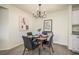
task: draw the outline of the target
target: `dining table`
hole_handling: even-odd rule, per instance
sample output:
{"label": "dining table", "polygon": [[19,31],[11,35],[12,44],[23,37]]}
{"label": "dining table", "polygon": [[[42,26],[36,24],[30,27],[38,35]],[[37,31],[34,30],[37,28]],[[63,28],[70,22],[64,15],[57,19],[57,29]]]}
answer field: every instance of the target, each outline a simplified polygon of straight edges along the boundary
{"label": "dining table", "polygon": [[40,44],[39,46],[40,50],[39,48],[40,53],[39,53],[40,55],[41,51],[42,47],[43,49],[42,44],[45,39],[46,41],[48,36],[46,35],[31,35],[29,36],[28,37],[28,38],[32,38],[38,40]]}
{"label": "dining table", "polygon": [[28,38],[38,38],[40,36],[36,35],[29,35]]}
{"label": "dining table", "polygon": [[42,40],[48,37],[47,35],[29,35],[28,38],[35,38],[39,40]]}

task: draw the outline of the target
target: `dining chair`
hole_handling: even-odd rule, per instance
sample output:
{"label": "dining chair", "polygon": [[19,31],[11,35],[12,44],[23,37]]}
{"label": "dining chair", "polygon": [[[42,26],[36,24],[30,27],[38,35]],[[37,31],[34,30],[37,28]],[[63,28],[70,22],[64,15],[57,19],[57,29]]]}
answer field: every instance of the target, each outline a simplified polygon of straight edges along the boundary
{"label": "dining chair", "polygon": [[27,37],[28,36],[22,36],[24,43],[24,47],[23,56],[25,54],[26,48],[28,52],[31,51],[32,51],[37,48],[39,48],[38,51],[39,49],[39,53],[40,55],[40,51],[39,44],[34,43],[32,39]]}
{"label": "dining chair", "polygon": [[[47,31],[43,31],[42,33],[43,35],[47,35],[48,32]],[[47,39],[43,41],[43,42],[47,41]],[[42,44],[42,46],[43,46],[43,45]]]}
{"label": "dining chair", "polygon": [[[42,33],[43,35],[47,35],[48,32],[47,31],[43,31]],[[47,39],[42,42],[44,43],[48,40]],[[43,43],[42,46],[43,48]]]}
{"label": "dining chair", "polygon": [[27,32],[28,37],[30,35],[32,35],[32,32]]}
{"label": "dining chair", "polygon": [[53,33],[51,32],[49,33],[50,35],[49,34],[47,40],[42,43],[44,46],[49,48],[49,53],[50,55],[53,51],[54,52],[52,44],[53,44]]}
{"label": "dining chair", "polygon": [[43,31],[42,33],[43,35],[47,35],[47,31]]}

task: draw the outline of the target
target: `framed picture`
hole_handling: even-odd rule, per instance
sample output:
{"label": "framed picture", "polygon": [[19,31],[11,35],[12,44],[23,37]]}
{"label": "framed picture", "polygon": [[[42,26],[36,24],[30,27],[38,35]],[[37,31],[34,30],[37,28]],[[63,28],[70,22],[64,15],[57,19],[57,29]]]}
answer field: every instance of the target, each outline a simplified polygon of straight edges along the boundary
{"label": "framed picture", "polygon": [[28,30],[28,25],[26,25],[26,21],[25,17],[20,16],[19,23],[19,27],[20,31],[24,31]]}
{"label": "framed picture", "polygon": [[49,20],[44,20],[43,31],[52,31],[52,19],[47,19]]}

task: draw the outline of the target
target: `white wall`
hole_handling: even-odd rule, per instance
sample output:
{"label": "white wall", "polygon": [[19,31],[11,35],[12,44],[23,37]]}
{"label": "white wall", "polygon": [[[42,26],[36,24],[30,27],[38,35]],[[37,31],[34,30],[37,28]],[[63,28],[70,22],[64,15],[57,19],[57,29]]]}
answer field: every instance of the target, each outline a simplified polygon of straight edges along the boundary
{"label": "white wall", "polygon": [[[8,46],[8,41],[9,43],[8,38],[8,20],[9,22],[8,17],[8,9],[0,7],[0,50],[4,49],[5,48]],[[6,44],[7,44],[7,45],[6,46]]]}
{"label": "white wall", "polygon": [[38,18],[40,19],[38,19],[34,18],[33,21],[33,29],[32,27],[33,31],[37,31],[37,29],[41,28],[43,31],[43,19]]}
{"label": "white wall", "polygon": [[25,12],[20,9],[17,8],[13,6],[12,5],[9,9],[9,37],[10,41],[9,39],[10,43],[10,48],[12,48],[18,45],[22,44],[23,40],[22,37],[22,33],[21,32],[23,31],[20,31],[19,26],[19,21],[21,16],[24,17],[25,17],[25,19],[28,26],[29,24],[29,29],[31,32],[32,28],[32,19],[30,15],[31,14],[29,14]]}
{"label": "white wall", "polygon": [[[32,18],[31,18],[32,16],[26,12],[24,12],[24,11],[11,5],[9,5],[7,7],[8,8],[8,14],[6,15],[6,17],[4,17],[3,15],[1,16],[2,17],[4,18],[4,21],[2,22],[7,23],[6,25],[3,24],[0,26],[1,27],[1,26],[4,27],[4,26],[8,25],[7,28],[3,28],[3,30],[5,30],[3,31],[4,32],[4,31],[8,32],[8,35],[5,37],[6,34],[5,33],[3,34],[3,39],[2,40],[0,40],[0,50],[6,50],[6,49],[10,49],[13,48],[23,43],[23,39],[22,40],[21,31],[19,30],[19,20],[21,16],[26,18],[26,23],[27,23],[27,25],[29,25],[30,30],[32,31]],[[4,38],[6,38],[7,40],[4,40]],[[6,13],[5,11],[4,13]],[[1,12],[3,12],[1,11]],[[6,17],[8,17],[6,18]],[[6,21],[8,21],[6,22]],[[5,5],[4,5],[5,6]],[[8,30],[7,29],[8,29]],[[6,31],[7,30],[7,31]],[[2,34],[1,34],[2,35]],[[2,37],[2,36],[1,36]],[[4,46],[5,45],[5,46]]]}
{"label": "white wall", "polygon": [[68,35],[68,22],[69,18],[68,9],[64,9],[66,10],[62,10],[58,12],[56,12],[54,13],[49,15],[49,17],[53,19],[53,25],[54,39],[54,43],[62,44],[63,45],[67,45]]}
{"label": "white wall", "polygon": [[72,5],[69,5],[69,32],[68,30],[69,34],[69,38],[68,43],[68,47],[71,51],[72,47]]}
{"label": "white wall", "polygon": [[52,19],[53,20],[52,24],[53,22],[53,27],[52,25],[53,29],[52,31],[54,32],[54,43],[62,44],[63,45],[67,45],[68,44],[67,40],[68,42],[68,29],[69,15],[69,9],[67,8],[65,9],[63,9],[63,10],[52,13],[48,14],[47,17],[48,18],[42,19],[34,19],[33,23],[34,22],[33,30],[34,29],[35,30],[39,28],[42,28],[43,30],[43,20]]}

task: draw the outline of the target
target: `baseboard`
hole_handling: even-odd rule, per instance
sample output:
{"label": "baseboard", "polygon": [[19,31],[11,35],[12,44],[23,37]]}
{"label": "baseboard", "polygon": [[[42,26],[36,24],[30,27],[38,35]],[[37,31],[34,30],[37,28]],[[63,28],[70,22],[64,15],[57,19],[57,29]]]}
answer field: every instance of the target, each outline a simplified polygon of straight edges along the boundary
{"label": "baseboard", "polygon": [[79,55],[79,51],[71,50],[71,52],[72,52]]}
{"label": "baseboard", "polygon": [[23,44],[23,42],[22,42],[18,44],[8,48],[4,49],[0,49],[0,51],[7,50],[13,49],[14,48],[18,46]]}
{"label": "baseboard", "polygon": [[68,49],[68,47],[69,46],[58,43],[54,42],[53,44],[55,44],[67,47]]}
{"label": "baseboard", "polygon": [[12,49],[18,46],[23,44],[23,42],[20,43],[9,48],[10,49]]}
{"label": "baseboard", "polygon": [[66,45],[68,44],[57,41],[53,41],[53,43],[56,43],[61,45],[68,46]]}

